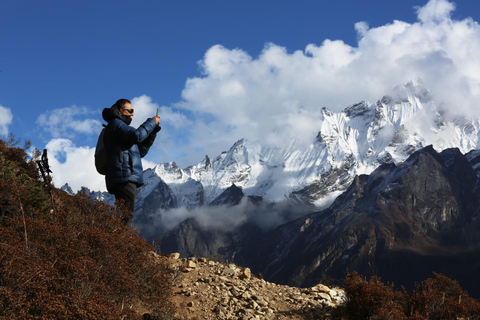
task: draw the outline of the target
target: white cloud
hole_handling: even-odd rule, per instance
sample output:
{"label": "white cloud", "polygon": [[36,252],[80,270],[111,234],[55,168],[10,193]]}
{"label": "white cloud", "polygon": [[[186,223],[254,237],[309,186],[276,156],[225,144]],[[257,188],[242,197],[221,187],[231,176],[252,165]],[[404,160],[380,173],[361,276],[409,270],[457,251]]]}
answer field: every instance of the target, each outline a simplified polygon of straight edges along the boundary
{"label": "white cloud", "polygon": [[430,0],[425,6],[421,7],[417,7],[417,11],[418,19],[423,22],[426,23],[442,21],[446,19],[450,19],[450,14],[455,8],[455,4],[446,0]]}
{"label": "white cloud", "polygon": [[131,101],[134,109],[135,110],[131,125],[136,128],[138,127],[149,118],[155,117],[156,113],[156,109],[160,106],[157,104],[152,102],[150,97],[145,95],[141,95],[143,96],[133,98]]}
{"label": "white cloud", "polygon": [[184,207],[172,209],[164,212],[160,210],[158,213],[160,218],[154,223],[158,223],[157,230],[159,226],[167,230],[172,229],[181,222],[189,218],[194,218],[199,224],[202,229],[215,230],[222,230],[228,232],[233,230],[244,223],[248,220],[247,214],[248,214],[247,208],[253,209],[253,206],[247,204],[247,200],[242,200],[241,204],[234,206],[202,207],[189,210]]}
{"label": "white cloud", "polygon": [[37,119],[37,124],[41,126],[44,130],[48,132],[55,138],[73,138],[77,133],[86,134],[97,134],[100,132],[101,122],[97,120],[86,118],[88,116],[93,114],[94,112],[90,111],[87,107],[83,107],[71,106],[73,107],[61,108],[52,110],[40,115]]}
{"label": "white cloud", "polygon": [[153,162],[145,159],[146,158],[142,158],[141,160],[142,162],[142,166],[144,170],[148,169],[149,168],[153,169],[158,163]]}
{"label": "white cloud", "polygon": [[12,122],[13,118],[12,112],[11,112],[10,108],[4,107],[0,104],[0,114],[2,115],[0,118],[0,136],[7,136],[9,132],[8,127]]}
{"label": "white cloud", "polygon": [[368,22],[360,22],[355,25],[359,38],[357,47],[350,46],[339,40],[325,40],[321,45],[309,44],[304,51],[287,52],[285,48],[272,44],[267,45],[258,57],[252,57],[241,49],[228,49],[220,45],[212,46],[199,63],[203,76],[188,79],[182,94],[182,101],[176,105],[197,115],[190,134],[190,145],[198,147],[192,152],[198,159],[204,154],[216,155],[229,147],[240,138],[259,139],[281,143],[291,137],[300,138],[313,136],[320,127],[321,121],[319,109],[325,106],[336,111],[363,100],[375,102],[398,85],[420,76],[440,105],[448,109],[472,115],[480,112],[480,27],[473,19],[452,20],[451,14],[455,7],[454,3],[444,0],[432,0],[424,6],[416,9],[418,21],[414,23],[396,21],[379,27],[369,27]]}
{"label": "white cloud", "polygon": [[[161,162],[177,161],[181,158],[185,159],[191,148],[188,145],[188,136],[193,134],[193,122],[187,118],[185,114],[171,107],[163,106],[153,102],[149,96],[144,95],[131,99],[135,114],[132,120],[132,127],[138,127],[148,118],[155,116],[158,107],[158,112],[161,118],[161,124],[162,130],[158,133],[154,144],[151,148],[144,162],[144,168],[152,167],[153,162],[157,164]],[[194,157],[198,161],[200,160]]]}
{"label": "white cloud", "polygon": [[180,112],[175,112],[172,108],[165,106],[160,106],[156,103],[152,102],[151,97],[145,95],[141,95],[143,96],[132,98],[132,105],[135,110],[135,114],[132,120],[131,126],[136,128],[149,118],[155,117],[158,108],[158,113],[161,118],[161,124],[164,123],[168,124],[169,127],[173,127],[177,129],[182,129],[190,125],[191,125],[191,121],[187,119],[185,115]]}
{"label": "white cloud", "polygon": [[244,197],[238,204],[232,205],[228,205],[201,207],[197,207],[190,209],[183,207],[165,210],[160,209],[153,213],[153,220],[144,225],[142,224],[138,225],[141,229],[143,234],[147,235],[157,235],[170,230],[174,228],[179,224],[187,219],[195,219],[201,229],[212,231],[221,230],[225,232],[229,232],[234,230],[248,221],[264,229],[272,229],[280,225],[304,215],[310,211],[311,207],[303,207],[286,202],[280,202],[275,204],[267,203],[252,203],[248,198]]}
{"label": "white cloud", "polygon": [[95,148],[83,147],[77,147],[71,140],[65,139],[52,139],[46,146],[48,153],[49,165],[51,166],[53,182],[56,187],[61,187],[67,182],[74,192],[78,191],[83,186],[87,187],[91,190],[100,191],[106,191],[104,176],[97,173],[94,164],[94,156]]}

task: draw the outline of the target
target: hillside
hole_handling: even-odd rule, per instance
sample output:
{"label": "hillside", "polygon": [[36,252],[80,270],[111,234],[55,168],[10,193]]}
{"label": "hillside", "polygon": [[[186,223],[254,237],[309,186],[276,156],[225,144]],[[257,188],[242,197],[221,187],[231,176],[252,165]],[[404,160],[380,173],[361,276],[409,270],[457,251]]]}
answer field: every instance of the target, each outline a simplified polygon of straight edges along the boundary
{"label": "hillside", "polygon": [[0,139],[0,319],[140,319],[146,313],[153,319],[167,318],[174,313],[174,305],[171,301],[172,291],[171,280],[173,275],[169,260],[155,255],[152,247],[137,235],[134,230],[126,228],[118,218],[125,210],[116,209],[102,202],[89,200],[81,195],[72,196],[51,186],[48,175],[40,176],[35,161],[29,160],[23,148],[14,147],[19,143],[12,138],[5,142]]}

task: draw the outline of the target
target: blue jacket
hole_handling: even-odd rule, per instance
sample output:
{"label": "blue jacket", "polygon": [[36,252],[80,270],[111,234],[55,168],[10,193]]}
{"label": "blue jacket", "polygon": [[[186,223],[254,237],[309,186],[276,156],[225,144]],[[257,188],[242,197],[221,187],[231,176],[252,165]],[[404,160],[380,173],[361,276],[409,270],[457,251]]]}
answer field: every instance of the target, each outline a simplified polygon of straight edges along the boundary
{"label": "blue jacket", "polygon": [[130,126],[130,118],[120,114],[116,108],[105,108],[102,114],[104,119],[108,124],[105,129],[104,140],[105,147],[108,155],[108,161],[107,172],[105,177],[106,181],[107,190],[121,183],[132,182],[139,186],[143,185],[143,169],[141,160],[148,152],[155,139],[156,133],[161,129],[151,117],[136,129]]}

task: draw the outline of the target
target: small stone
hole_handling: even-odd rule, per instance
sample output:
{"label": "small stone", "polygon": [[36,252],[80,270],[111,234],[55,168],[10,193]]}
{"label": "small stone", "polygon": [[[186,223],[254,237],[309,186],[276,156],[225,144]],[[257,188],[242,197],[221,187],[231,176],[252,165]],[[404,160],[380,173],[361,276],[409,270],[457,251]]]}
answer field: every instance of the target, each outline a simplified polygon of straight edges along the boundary
{"label": "small stone", "polygon": [[231,292],[234,297],[235,295],[235,297],[240,295],[241,293],[241,292],[238,288],[234,286],[234,287],[231,288],[230,292]]}
{"label": "small stone", "polygon": [[264,300],[260,300],[256,303],[259,303],[257,304],[264,307],[268,306],[268,303]]}
{"label": "small stone", "polygon": [[326,293],[322,292],[321,292],[317,294],[319,295],[318,296],[324,300],[327,300],[325,301],[331,302],[332,300],[330,295]]}
{"label": "small stone", "polygon": [[265,312],[267,316],[270,316],[274,314],[274,311],[271,309],[267,308],[264,312]]}
{"label": "small stone", "polygon": [[241,295],[242,299],[247,300],[251,298],[251,295],[247,292],[245,292]]}
{"label": "small stone", "polygon": [[332,308],[336,307],[336,306],[333,302],[329,301],[322,301],[322,304]]}
{"label": "small stone", "polygon": [[229,267],[225,267],[222,272],[223,275],[235,276],[236,274],[236,270]]}
{"label": "small stone", "polygon": [[315,291],[319,291],[321,292],[328,293],[332,290],[330,288],[322,284],[320,284],[316,285],[316,286],[312,288],[313,289],[311,290],[316,289]]}
{"label": "small stone", "polygon": [[180,253],[173,253],[169,255],[169,257],[175,260],[178,260],[180,257]]}
{"label": "small stone", "polygon": [[246,280],[251,279],[251,270],[248,268],[246,268],[239,274],[239,278],[243,280],[248,279]]}

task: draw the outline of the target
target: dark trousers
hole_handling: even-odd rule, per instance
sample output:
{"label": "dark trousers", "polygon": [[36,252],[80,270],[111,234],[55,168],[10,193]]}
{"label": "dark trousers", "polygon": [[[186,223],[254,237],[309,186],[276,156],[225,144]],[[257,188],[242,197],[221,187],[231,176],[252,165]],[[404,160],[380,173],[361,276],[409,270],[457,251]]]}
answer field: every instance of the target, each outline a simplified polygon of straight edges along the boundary
{"label": "dark trousers", "polygon": [[118,206],[118,200],[123,200],[128,208],[129,212],[128,216],[122,218],[122,222],[126,225],[130,226],[134,215],[135,200],[137,192],[137,184],[130,182],[117,185],[112,188],[110,188],[109,193],[114,194]]}

